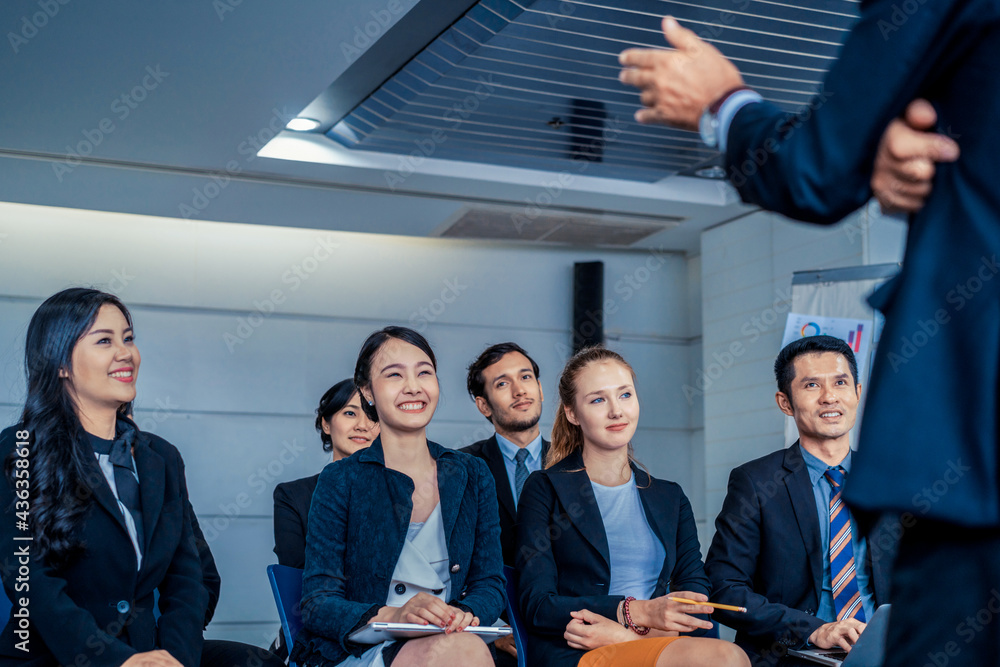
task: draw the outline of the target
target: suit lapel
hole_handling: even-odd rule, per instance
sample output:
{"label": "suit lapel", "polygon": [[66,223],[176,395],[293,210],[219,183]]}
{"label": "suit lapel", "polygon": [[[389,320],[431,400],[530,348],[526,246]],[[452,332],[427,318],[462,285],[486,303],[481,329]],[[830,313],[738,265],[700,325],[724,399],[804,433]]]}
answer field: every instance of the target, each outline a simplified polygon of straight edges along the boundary
{"label": "suit lapel", "polygon": [[503,455],[499,447],[496,434],[486,441],[483,450],[485,460],[495,480],[498,498],[501,506],[507,511],[512,519],[516,516],[516,508],[513,493],[511,489]]}
{"label": "suit lapel", "polygon": [[96,458],[91,450],[91,456],[87,458],[87,478],[90,486],[98,503],[107,513],[111,515],[121,528],[125,535],[128,536],[128,530],[122,512],[105,476]]}
{"label": "suit lapel", "polygon": [[163,459],[148,446],[148,441],[140,434],[136,439],[133,456],[135,460],[139,483],[142,510],[144,537],[143,554],[147,553],[163,504],[165,493],[165,465]]}
{"label": "suit lapel", "polygon": [[793,446],[787,449],[784,458],[784,467],[789,473],[784,480],[791,503],[807,553],[818,600],[822,589],[823,567],[822,560],[823,556],[819,530],[819,522],[817,506],[806,464],[799,449],[801,445],[797,441]]}
{"label": "suit lapel", "polygon": [[653,485],[650,476],[640,469],[633,465],[633,472],[636,478],[639,495],[647,521],[664,548],[666,555],[660,574],[659,582],[669,581],[675,557],[674,553],[676,538],[676,526],[667,518],[675,516],[679,513],[673,508],[674,504],[668,496],[665,485]]}
{"label": "suit lapel", "polygon": [[559,463],[561,470],[549,476],[561,504],[564,508],[581,507],[581,514],[577,517],[572,518],[572,523],[578,531],[595,549],[603,558],[610,573],[610,550],[604,525],[589,477],[584,469],[582,457],[578,451]]}

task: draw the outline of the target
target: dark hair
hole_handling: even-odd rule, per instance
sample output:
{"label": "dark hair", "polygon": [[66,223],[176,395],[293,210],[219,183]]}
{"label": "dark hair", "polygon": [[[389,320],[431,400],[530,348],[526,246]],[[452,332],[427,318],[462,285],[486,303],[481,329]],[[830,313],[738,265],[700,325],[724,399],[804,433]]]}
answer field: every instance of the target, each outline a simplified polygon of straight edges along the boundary
{"label": "dark hair", "polygon": [[[370,334],[361,347],[355,368],[354,383],[359,390],[371,388],[371,365],[374,358],[385,343],[391,339],[398,339],[415,346],[425,353],[429,358],[433,367],[437,371],[436,358],[427,340],[418,332],[410,328],[398,326],[389,326]],[[378,416],[374,405],[369,405],[362,395],[362,408],[366,416],[373,422],[378,422]]]}
{"label": "dark hair", "polygon": [[792,402],[791,385],[795,377],[794,360],[799,356],[806,354],[818,354],[830,352],[843,355],[848,363],[855,385],[859,382],[856,358],[851,348],[841,339],[826,335],[816,335],[802,338],[790,343],[781,350],[774,364],[774,371],[778,389],[788,398],[790,405]]}
{"label": "dark hair", "polygon": [[[86,444],[84,431],[76,412],[76,407],[59,372],[71,368],[72,354],[77,343],[93,325],[102,306],[108,304],[118,307],[131,327],[132,321],[129,311],[119,299],[111,294],[88,288],[70,288],[51,296],[36,310],[28,325],[25,344],[25,365],[27,380],[27,396],[18,428],[30,432],[31,489],[30,493],[32,534],[38,555],[53,567],[62,566],[86,547],[74,538],[74,529],[92,502],[93,484],[101,481],[88,479],[88,471],[92,469],[93,453]],[[12,489],[15,484],[15,457],[13,451],[4,464]],[[131,403],[125,403],[117,410],[123,417],[131,412]]]}
{"label": "dark hair", "polygon": [[333,448],[331,436],[322,430],[322,422],[328,420],[336,413],[343,409],[350,399],[357,391],[353,379],[346,379],[337,383],[325,392],[320,401],[316,413],[315,429],[319,432],[323,445],[323,452],[332,452]]}
{"label": "dark hair", "polygon": [[[468,366],[467,383],[467,390],[474,401],[478,396],[488,400],[485,394],[485,383],[484,372],[486,368],[498,362],[506,355],[513,352],[519,353],[526,357],[530,363],[536,379],[540,376],[539,368],[537,364],[523,348],[512,342],[505,342],[489,346]],[[487,417],[491,422],[493,418]]]}

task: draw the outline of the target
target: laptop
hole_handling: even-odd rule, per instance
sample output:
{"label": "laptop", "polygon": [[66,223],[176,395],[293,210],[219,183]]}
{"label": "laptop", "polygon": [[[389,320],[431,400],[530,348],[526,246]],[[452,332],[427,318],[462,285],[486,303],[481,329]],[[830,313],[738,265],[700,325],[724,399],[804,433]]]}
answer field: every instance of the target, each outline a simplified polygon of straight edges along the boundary
{"label": "laptop", "polygon": [[[372,622],[350,634],[347,640],[362,644],[375,644],[392,639],[409,639],[444,633],[444,628],[434,625],[426,625],[406,623]],[[510,627],[478,626],[467,626],[463,632],[479,636],[489,643],[500,637],[510,635],[512,631]]]}
{"label": "laptop", "polygon": [[787,654],[830,667],[881,667],[885,659],[890,604],[885,604],[878,607],[857,642],[848,653],[839,648],[827,649],[814,648],[799,650],[789,650]]}

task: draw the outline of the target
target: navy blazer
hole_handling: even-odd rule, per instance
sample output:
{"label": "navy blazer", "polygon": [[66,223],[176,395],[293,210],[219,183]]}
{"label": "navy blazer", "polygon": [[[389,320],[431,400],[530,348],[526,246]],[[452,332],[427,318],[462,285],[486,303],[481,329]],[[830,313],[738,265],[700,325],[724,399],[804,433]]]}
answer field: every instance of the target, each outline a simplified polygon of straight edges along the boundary
{"label": "navy blazer", "polygon": [[[386,467],[380,436],[367,448],[326,466],[320,476],[309,513],[302,605],[304,627],[294,645],[291,659],[300,664],[339,663],[350,655],[360,655],[371,646],[349,642],[347,636],[378,613],[388,597],[391,577],[403,548],[412,511],[413,481],[409,476]],[[429,454],[436,460],[439,495],[449,554],[453,600],[448,603],[474,613],[484,625],[496,621],[505,604],[496,491],[486,464],[475,458],[428,441]]]}
{"label": "navy blazer", "polygon": [[962,149],[958,162],[937,165],[932,192],[922,210],[912,217],[901,274],[874,294],[870,302],[887,316],[873,367],[858,450],[844,497],[854,507],[872,511],[893,510],[967,526],[1000,526],[1000,399],[1000,265],[1000,192],[996,176],[996,150],[1000,143],[1000,4],[995,0],[937,0],[915,3],[913,12],[897,0],[862,0],[860,21],[854,26],[810,111],[795,119],[769,104],[750,104],[737,113],[729,131],[726,160],[730,176],[744,200],[798,219],[827,223],[836,222],[868,201],[874,159],[884,128],[916,97],[928,98],[938,111],[938,130],[954,137]]}
{"label": "navy blazer", "polygon": [[[459,450],[482,459],[486,462],[494,479],[498,497],[501,532],[501,541],[504,563],[512,566],[515,562],[516,540],[516,506],[503,455],[498,444],[496,434],[489,438],[477,442]],[[549,448],[549,442],[542,438],[541,458],[543,466]]]}
{"label": "navy blazer", "polygon": [[273,491],[274,512],[273,516],[274,536],[274,552],[278,558],[279,564],[300,569],[305,567],[305,548],[308,524],[308,516],[312,498],[319,479],[319,473],[312,476],[278,484]]}
{"label": "navy blazer", "polygon": [[[816,617],[823,584],[823,559],[818,512],[812,484],[800,446],[799,442],[738,467],[731,472],[727,495],[716,523],[716,530],[706,562],[706,570],[711,581],[713,601],[747,608],[747,613],[716,611],[713,618],[739,631],[736,640],[756,664],[780,657],[788,648],[802,644],[824,621]],[[888,602],[890,566],[895,554],[894,541],[881,533],[881,529],[869,535],[867,553],[875,604]]]}
{"label": "navy blazer", "polygon": [[[23,533],[15,528],[14,491],[5,475],[0,475],[0,546],[3,550],[2,581],[16,613],[23,598],[30,613],[30,640],[27,653],[16,648],[18,620],[10,617],[0,637],[0,662],[14,666],[28,660],[38,660],[38,664],[74,665],[83,660],[94,667],[117,667],[134,654],[159,648],[167,650],[186,667],[199,666],[209,593],[203,583],[202,567],[193,533],[182,459],[175,447],[155,435],[139,432],[134,442],[134,457],[139,479],[145,541],[141,568],[137,572],[135,554],[119,506],[95,458],[87,457],[87,482],[94,501],[77,530],[87,549],[64,567],[52,568],[34,555],[30,560],[28,582],[18,581],[20,563],[13,553],[28,543],[14,540]],[[0,432],[0,460],[5,460],[15,447],[15,427]],[[154,589],[159,590],[160,619],[154,620],[153,605]]]}
{"label": "navy blazer", "polygon": [[[532,473],[526,482],[518,505],[518,531],[517,562],[519,604],[528,632],[527,655],[531,665],[550,667],[574,667],[585,651],[570,648],[563,637],[571,612],[586,609],[612,619],[617,619],[617,609],[624,596],[608,594],[611,576],[609,546],[604,525],[581,454],[577,451],[548,469]],[[649,476],[645,471],[633,465],[634,475],[648,523],[665,548],[666,554],[653,597],[659,597],[671,591],[683,590],[709,594],[710,584],[703,567],[695,522],[690,504],[678,484]]]}

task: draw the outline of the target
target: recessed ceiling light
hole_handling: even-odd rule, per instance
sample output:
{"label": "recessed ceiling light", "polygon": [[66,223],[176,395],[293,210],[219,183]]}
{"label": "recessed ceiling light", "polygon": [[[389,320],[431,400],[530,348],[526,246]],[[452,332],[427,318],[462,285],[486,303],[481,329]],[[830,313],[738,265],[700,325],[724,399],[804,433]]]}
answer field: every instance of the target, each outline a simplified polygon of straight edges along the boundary
{"label": "recessed ceiling light", "polygon": [[717,165],[716,165],[695,171],[695,175],[702,178],[720,180],[726,179],[727,175],[725,169]]}
{"label": "recessed ceiling light", "polygon": [[287,129],[295,131],[307,132],[317,130],[321,125],[320,121],[311,118],[297,117],[288,122],[286,126]]}

